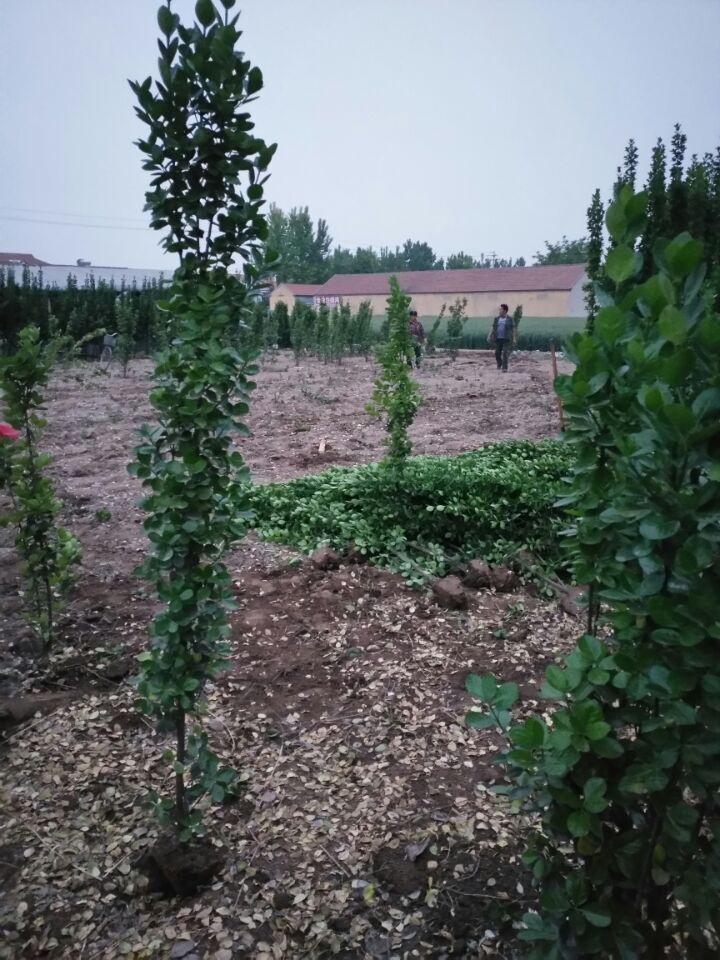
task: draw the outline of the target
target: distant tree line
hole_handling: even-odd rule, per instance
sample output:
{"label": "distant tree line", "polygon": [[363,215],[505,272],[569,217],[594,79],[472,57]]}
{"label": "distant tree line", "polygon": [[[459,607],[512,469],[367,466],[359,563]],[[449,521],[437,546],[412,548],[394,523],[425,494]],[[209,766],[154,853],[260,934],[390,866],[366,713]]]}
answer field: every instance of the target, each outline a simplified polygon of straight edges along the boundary
{"label": "distant tree line", "polygon": [[321,218],[314,222],[307,207],[294,207],[288,213],[275,205],[271,205],[268,216],[269,232],[267,246],[279,254],[280,262],[274,272],[279,282],[308,283],[322,283],[335,274],[419,271],[428,270],[513,267],[526,265],[526,258],[500,258],[494,252],[476,257],[463,251],[445,257],[439,257],[428,242],[409,239],[401,246],[376,248],[371,247],[357,247],[354,251],[347,247],[333,245],[327,222]]}
{"label": "distant tree line", "polygon": [[[687,136],[676,123],[669,149],[660,137],[652,150],[649,172],[644,186],[648,201],[646,226],[637,243],[638,251],[643,255],[643,265],[638,281],[647,280],[655,271],[653,253],[665,242],[685,231],[704,244],[707,269],[706,292],[716,299],[716,309],[720,309],[720,146],[702,156],[694,153],[687,159]],[[588,209],[588,229],[587,256],[589,281],[585,291],[590,329],[599,306],[598,297],[602,289],[601,265],[605,243],[605,205],[597,188]],[[639,155],[635,141],[631,138],[626,147],[623,162],[617,169],[611,200],[616,198],[625,184],[636,186]]]}
{"label": "distant tree line", "polygon": [[557,243],[545,242],[545,251],[538,251],[535,255],[535,265],[541,265],[581,264],[587,262],[588,252],[588,241],[587,237],[571,240],[564,236]]}

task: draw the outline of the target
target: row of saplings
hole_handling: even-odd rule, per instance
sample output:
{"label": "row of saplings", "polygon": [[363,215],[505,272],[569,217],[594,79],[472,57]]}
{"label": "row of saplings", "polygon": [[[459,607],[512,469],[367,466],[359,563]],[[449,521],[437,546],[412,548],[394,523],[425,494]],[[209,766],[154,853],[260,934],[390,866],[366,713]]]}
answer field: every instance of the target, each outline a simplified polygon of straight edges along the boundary
{"label": "row of saplings", "polygon": [[[564,495],[576,580],[588,585],[588,628],[563,666],[548,668],[543,692],[558,702],[548,721],[535,716],[513,725],[510,714],[518,688],[489,676],[470,676],[467,689],[483,706],[467,716],[474,728],[499,727],[509,738],[510,802],[538,817],[524,860],[538,888],[537,909],[524,915],[519,937],[532,943],[531,957],[716,957],[720,948],[720,693],[718,555],[720,530],[720,319],[712,311],[704,275],[702,246],[685,234],[655,247],[656,272],[639,284],[642,259],[634,246],[645,219],[646,197],[624,187],[605,218],[613,243],[604,261],[603,303],[591,333],[575,335],[570,346],[576,371],[557,381],[577,462]],[[221,766],[200,726],[206,686],[228,662],[226,609],[232,605],[231,580],[221,558],[246,531],[247,472],[228,427],[242,428],[255,370],[251,353],[236,342],[231,320],[259,274],[266,224],[261,210],[264,178],[274,151],[254,134],[245,106],[263,86],[260,72],[234,51],[240,35],[228,1],[197,0],[195,28],[185,27],[167,5],[159,8],[163,85],[132,84],[149,137],[139,143],[153,181],[146,199],[156,227],[167,230],[164,243],[181,256],[168,303],[176,336],[156,365],[157,386],[150,395],[158,423],[144,429],[132,469],[144,485],[150,551],[142,569],[162,603],[137,680],[138,707],[174,733],[174,795],[154,798],[155,810],[173,831],[149,857],[168,883],[182,890],[178,858],[198,852],[207,801],[221,802],[238,789],[236,774]],[[407,301],[394,283],[389,301],[390,339],[380,350],[381,371],[373,401],[386,417],[388,482],[410,453],[407,431],[419,401],[405,361]],[[201,132],[189,152],[175,150],[174,130],[183,129],[189,116]],[[38,460],[29,434],[3,440]],[[246,262],[243,284],[229,270],[239,250]],[[166,186],[179,178],[194,185],[179,199]],[[239,178],[249,170],[251,185],[241,194]]]}
{"label": "row of saplings", "polygon": [[[242,335],[243,340],[257,349],[272,350],[279,348],[292,348],[296,362],[303,356],[311,355],[326,362],[331,361],[341,363],[344,356],[358,355],[368,357],[377,342],[386,342],[390,336],[390,322],[387,316],[376,332],[373,326],[372,302],[363,300],[354,314],[349,303],[342,302],[331,309],[322,302],[316,308],[297,299],[290,312],[286,303],[281,300],[269,311],[261,303],[255,306],[250,327]],[[447,348],[453,360],[457,355],[466,321],[467,298],[458,297],[448,306],[444,303],[440,312],[426,332],[425,351],[431,354],[441,345]],[[514,316],[516,330],[522,315],[522,307],[517,307]],[[444,332],[441,326],[446,318]]]}

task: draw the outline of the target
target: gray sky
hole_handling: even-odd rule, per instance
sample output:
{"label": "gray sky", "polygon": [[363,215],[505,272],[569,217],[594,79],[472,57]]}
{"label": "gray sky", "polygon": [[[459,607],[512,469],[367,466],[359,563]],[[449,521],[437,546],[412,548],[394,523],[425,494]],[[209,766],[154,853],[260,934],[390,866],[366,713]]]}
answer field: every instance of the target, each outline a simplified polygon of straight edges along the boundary
{"label": "gray sky", "polygon": [[[429,242],[440,256],[459,251],[531,258],[544,241],[584,234],[586,206],[596,185],[606,193],[629,136],[637,138],[643,169],[657,136],[669,139],[676,119],[684,125],[690,152],[711,151],[720,140],[720,0],[341,0],[246,0],[241,4],[245,51],[264,72],[266,86],[254,108],[259,134],[279,144],[267,197],[281,206],[308,205],[313,218],[327,218],[334,241],[345,246],[399,244],[408,237]],[[155,74],[156,4],[153,0],[0,0],[0,250],[28,252],[55,263],[72,263],[79,257],[114,266],[171,267],[142,213],[146,180],[134,141],[142,132],[125,79]],[[7,217],[101,225],[93,228],[11,220]],[[190,0],[176,0],[173,7],[185,17],[193,8]]]}

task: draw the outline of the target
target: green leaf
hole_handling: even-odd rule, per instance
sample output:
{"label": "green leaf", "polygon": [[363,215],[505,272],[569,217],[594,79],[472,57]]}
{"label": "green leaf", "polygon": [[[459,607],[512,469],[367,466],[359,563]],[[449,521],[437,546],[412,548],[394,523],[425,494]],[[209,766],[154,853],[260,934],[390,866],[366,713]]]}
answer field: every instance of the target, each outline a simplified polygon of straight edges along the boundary
{"label": "green leaf", "polygon": [[675,291],[671,281],[663,273],[652,277],[639,288],[640,295],[655,317],[659,316],[663,309],[667,304],[676,302]]}
{"label": "green leaf", "polygon": [[714,349],[720,346],[720,321],[717,315],[708,313],[701,319],[697,329],[699,338],[703,346]]}
{"label": "green leaf", "polygon": [[606,257],[605,272],[617,285],[637,274],[642,264],[642,257],[631,248],[625,245],[620,245],[611,249]]}
{"label": "green leaf", "polygon": [[609,206],[607,210],[605,219],[607,228],[610,235],[617,243],[622,242],[625,238],[628,227],[628,221],[622,204],[616,201]]}
{"label": "green leaf", "polygon": [[540,720],[535,717],[529,717],[523,724],[513,727],[510,732],[510,738],[513,743],[518,746],[533,750],[537,749],[543,746],[547,733],[546,727]]}
{"label": "green leaf", "polygon": [[607,684],[610,679],[610,675],[608,671],[596,668],[589,671],[587,677],[589,682],[597,686],[602,686]]}
{"label": "green leaf", "polygon": [[506,710],[512,707],[518,699],[519,695],[519,689],[517,683],[513,682],[509,682],[501,684],[493,700],[493,707],[497,710]]}
{"label": "green leaf", "polygon": [[497,726],[497,722],[495,718],[492,714],[484,714],[477,711],[469,711],[465,716],[465,724],[471,728],[482,730]]}
{"label": "green leaf", "polygon": [[664,540],[670,538],[680,529],[680,525],[679,521],[663,517],[659,515],[653,515],[642,520],[639,526],[639,531],[642,536],[650,540]]}
{"label": "green leaf", "polygon": [[558,938],[558,932],[556,926],[547,922],[535,912],[527,912],[522,918],[525,927],[518,932],[518,938],[525,941],[533,941],[538,940],[556,942]]}
{"label": "green leaf", "polygon": [[610,912],[605,908],[595,903],[594,905],[584,906],[580,909],[582,913],[591,925],[600,928],[605,928],[610,926],[612,919]]}
{"label": "green leaf", "polygon": [[596,721],[587,725],[584,730],[584,733],[588,740],[593,741],[600,740],[606,737],[611,729],[610,725],[604,721]]}
{"label": "green leaf", "polygon": [[699,814],[695,808],[683,802],[671,806],[667,812],[664,827],[666,833],[674,839],[683,844],[690,842],[693,837]]}
{"label": "green leaf", "polygon": [[578,640],[578,649],[583,656],[586,663],[594,663],[604,656],[605,650],[601,641],[593,635],[589,634],[585,634]]}
{"label": "green leaf", "polygon": [[667,785],[668,775],[658,768],[647,765],[638,764],[630,768],[625,776],[620,780],[619,787],[621,791],[633,794],[645,794],[660,791]]}
{"label": "green leaf", "polygon": [[257,67],[253,67],[249,72],[247,80],[247,90],[249,95],[253,95],[261,90],[263,86],[263,78],[261,70]]}
{"label": "green leaf", "polygon": [[609,738],[602,738],[592,742],[591,747],[593,751],[597,756],[609,759],[616,759],[624,754],[623,746],[616,740]]}
{"label": "green leaf", "polygon": [[595,777],[586,781],[583,792],[583,805],[585,809],[592,813],[600,813],[607,807],[608,802],[605,796],[607,785],[606,781],[599,777]]}
{"label": "green leaf", "polygon": [[700,263],[703,256],[703,244],[691,237],[689,233],[685,232],[677,236],[664,248],[664,259],[674,277],[678,279],[685,279]]}
{"label": "green leaf", "polygon": [[681,403],[672,403],[666,405],[663,409],[663,416],[677,429],[684,433],[690,431],[697,424],[691,408]]}
{"label": "green leaf", "polygon": [[704,390],[696,397],[692,404],[692,411],[699,420],[708,415],[717,414],[720,410],[720,388],[712,387]]}
{"label": "green leaf", "polygon": [[158,9],[157,20],[159,28],[164,35],[169,36],[175,30],[175,17],[172,13],[169,7],[163,5]]}
{"label": "green leaf", "polygon": [[568,678],[565,671],[556,665],[552,665],[545,671],[545,680],[547,685],[551,690],[551,696],[562,695],[566,694],[570,688]]}
{"label": "green leaf", "polygon": [[607,343],[611,344],[618,340],[625,333],[626,327],[626,321],[624,313],[616,306],[611,306],[605,308],[600,311],[595,321],[595,331],[598,336]]}
{"label": "green leaf", "polygon": [[682,314],[678,308],[669,304],[662,311],[658,323],[658,327],[659,331],[664,338],[675,344],[679,344],[686,339],[688,332]]}
{"label": "green leaf", "polygon": [[585,811],[575,811],[567,817],[567,828],[571,835],[575,837],[582,837],[589,833],[591,828],[591,819]]}
{"label": "green leaf", "polygon": [[195,8],[195,14],[198,21],[203,27],[209,27],[216,21],[216,12],[212,0],[197,0]]}
{"label": "green leaf", "polygon": [[707,273],[707,268],[706,264],[699,264],[688,277],[685,283],[683,291],[683,301],[687,304],[694,300],[700,292]]}
{"label": "green leaf", "polygon": [[540,905],[543,911],[560,913],[564,913],[570,905],[569,900],[563,888],[557,883],[543,885],[540,897]]}
{"label": "green leaf", "polygon": [[677,386],[681,384],[692,371],[696,364],[696,357],[695,353],[688,349],[677,349],[674,354],[661,362],[658,368],[659,378],[671,386]]}
{"label": "green leaf", "polygon": [[472,697],[485,703],[492,704],[498,689],[498,685],[495,677],[490,674],[482,675],[470,674],[466,679],[466,688]]}
{"label": "green leaf", "polygon": [[642,403],[650,412],[657,412],[662,409],[664,402],[664,398],[661,390],[656,386],[641,389]]}

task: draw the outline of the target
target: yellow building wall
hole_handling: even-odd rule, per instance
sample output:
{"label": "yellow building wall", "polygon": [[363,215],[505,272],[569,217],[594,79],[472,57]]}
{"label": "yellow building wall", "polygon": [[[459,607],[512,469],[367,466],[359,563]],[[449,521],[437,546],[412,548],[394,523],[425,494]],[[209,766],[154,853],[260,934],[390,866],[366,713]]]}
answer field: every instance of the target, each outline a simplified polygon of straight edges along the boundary
{"label": "yellow building wall", "polygon": [[289,310],[292,310],[295,302],[295,298],[286,284],[279,284],[273,291],[270,296],[269,301],[270,308],[272,309],[281,301],[285,302]]}
{"label": "yellow building wall", "polygon": [[[466,315],[472,317],[488,317],[497,315],[500,303],[508,303],[511,314],[518,304],[522,304],[524,315],[528,317],[560,317],[571,316],[571,291],[530,291],[521,293],[516,292],[452,294],[418,294],[412,297],[411,307],[417,310],[420,316],[438,316],[443,304],[451,305],[458,296],[467,298]],[[343,297],[342,301],[350,304],[352,311],[356,312],[360,304],[365,300],[369,300],[374,315],[385,314],[387,297],[383,295],[374,295],[368,296],[352,295]],[[274,308],[278,302],[283,301],[291,311],[296,300],[286,284],[280,284],[272,293],[269,300],[270,307]]]}
{"label": "yellow building wall", "polygon": [[[443,304],[451,305],[458,296],[467,298],[466,315],[472,317],[488,317],[497,315],[501,303],[507,303],[511,314],[518,304],[523,304],[523,315],[531,317],[560,317],[569,316],[570,291],[532,291],[520,293],[421,294],[412,297],[411,308],[417,310],[420,316],[438,316]],[[364,300],[370,300],[373,315],[385,314],[387,297],[378,295],[366,296],[353,296],[342,297],[343,302],[349,302],[354,313]]]}

